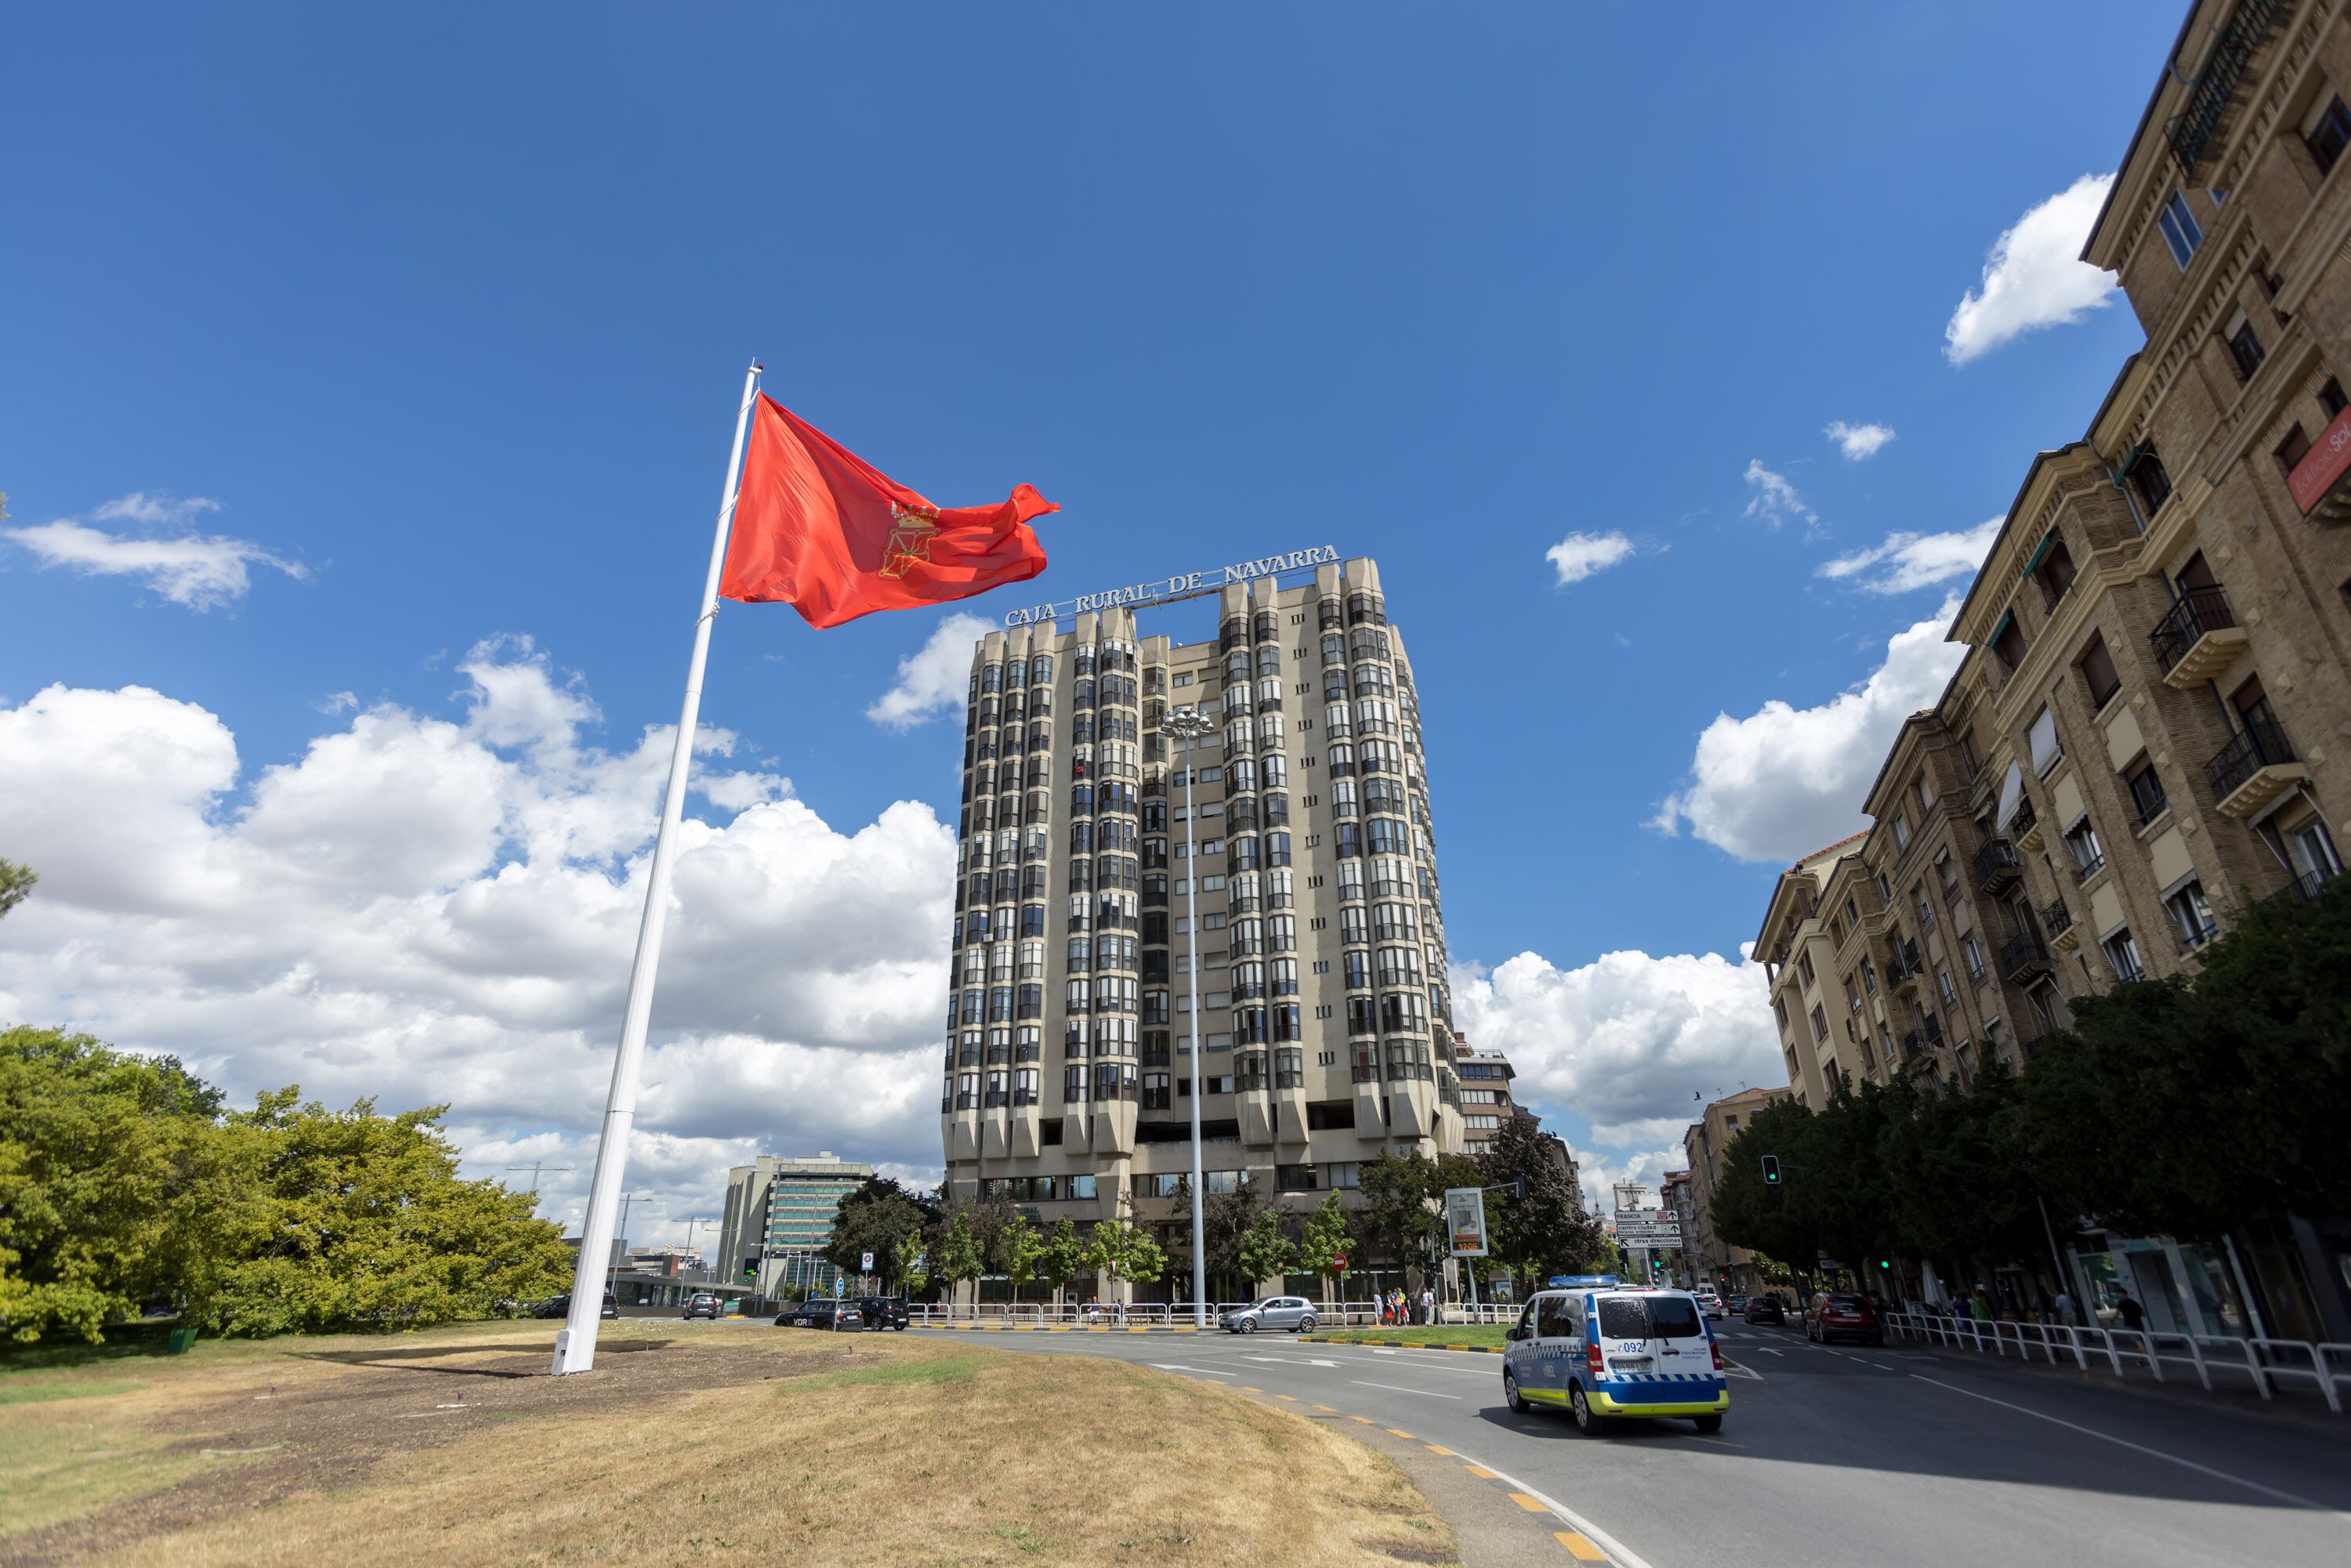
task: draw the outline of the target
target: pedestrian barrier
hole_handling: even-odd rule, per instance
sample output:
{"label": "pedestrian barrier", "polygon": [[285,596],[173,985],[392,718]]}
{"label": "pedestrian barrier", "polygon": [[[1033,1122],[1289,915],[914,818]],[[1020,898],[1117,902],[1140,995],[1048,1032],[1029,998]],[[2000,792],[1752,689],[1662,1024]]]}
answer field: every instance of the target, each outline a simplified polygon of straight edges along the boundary
{"label": "pedestrian barrier", "polygon": [[[912,1323],[929,1328],[990,1331],[1196,1332],[1193,1303],[1111,1303],[988,1302],[947,1304],[914,1304],[908,1308]],[[1317,1326],[1331,1328],[1383,1327],[1382,1309],[1375,1301],[1316,1303]],[[1517,1322],[1519,1308],[1507,1304],[1481,1303],[1477,1309],[1459,1303],[1437,1309],[1440,1324],[1508,1324]],[[1254,1300],[1210,1303],[1205,1320],[1213,1329],[1221,1314],[1256,1305]]]}
{"label": "pedestrian barrier", "polygon": [[2344,1414],[2343,1387],[2351,1384],[2351,1343],[2305,1342],[2261,1336],[2235,1337],[2057,1323],[1982,1322],[1970,1318],[1928,1312],[1895,1312],[1882,1318],[1886,1327],[1914,1341],[2007,1356],[2011,1352],[2028,1363],[2037,1348],[2049,1364],[2057,1364],[2061,1349],[2085,1373],[2097,1362],[2118,1378],[2127,1376],[2126,1363],[2142,1366],[2158,1382],[2167,1382],[2166,1365],[2191,1368],[2204,1390],[2214,1389],[2214,1374],[2242,1375],[2264,1400],[2273,1398],[2277,1387],[2312,1387],[2334,1413]]}

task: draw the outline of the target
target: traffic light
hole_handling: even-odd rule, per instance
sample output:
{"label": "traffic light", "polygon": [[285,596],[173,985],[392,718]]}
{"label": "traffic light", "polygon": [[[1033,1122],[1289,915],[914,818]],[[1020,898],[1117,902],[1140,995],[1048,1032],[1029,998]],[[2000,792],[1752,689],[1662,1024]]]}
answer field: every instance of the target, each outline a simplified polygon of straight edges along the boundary
{"label": "traffic light", "polygon": [[1761,1156],[1761,1167],[1766,1185],[1776,1186],[1781,1184],[1782,1175],[1779,1158],[1775,1155],[1767,1154]]}
{"label": "traffic light", "polygon": [[743,1260],[742,1277],[747,1283],[756,1281],[758,1266],[758,1257],[747,1257]]}
{"label": "traffic light", "polygon": [[1890,1270],[1890,1260],[1882,1259],[1879,1262],[1880,1270]]}

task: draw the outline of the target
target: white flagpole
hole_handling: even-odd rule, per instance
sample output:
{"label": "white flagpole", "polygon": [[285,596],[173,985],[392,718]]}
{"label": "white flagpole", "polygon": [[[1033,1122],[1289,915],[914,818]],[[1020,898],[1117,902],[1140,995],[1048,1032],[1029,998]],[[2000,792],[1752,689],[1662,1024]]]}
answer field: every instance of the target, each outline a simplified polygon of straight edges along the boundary
{"label": "white flagpole", "polygon": [[557,1375],[591,1371],[606,1277],[636,1104],[640,1071],[666,917],[674,838],[682,818],[711,629],[717,607],[719,583],[738,492],[745,444],[761,367],[754,362],[747,373],[716,529],[656,841],[648,875],[648,886],[592,1179],[566,1327],[559,1333],[550,1373]]}

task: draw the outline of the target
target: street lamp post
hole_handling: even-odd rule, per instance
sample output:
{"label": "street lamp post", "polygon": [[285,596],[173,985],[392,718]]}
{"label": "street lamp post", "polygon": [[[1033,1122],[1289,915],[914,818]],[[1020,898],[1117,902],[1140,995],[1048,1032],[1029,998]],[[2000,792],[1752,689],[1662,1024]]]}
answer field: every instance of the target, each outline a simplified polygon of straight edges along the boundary
{"label": "street lamp post", "polygon": [[1205,1272],[1204,1180],[1200,1104],[1204,1090],[1198,998],[1198,928],[1196,915],[1197,865],[1196,850],[1193,786],[1193,745],[1211,731],[1212,724],[1193,706],[1177,709],[1163,722],[1163,730],[1182,741],[1185,781],[1186,916],[1191,939],[1186,956],[1191,1044],[1190,1097],[1192,1241],[1196,1327],[1204,1332],[1207,1327]]}

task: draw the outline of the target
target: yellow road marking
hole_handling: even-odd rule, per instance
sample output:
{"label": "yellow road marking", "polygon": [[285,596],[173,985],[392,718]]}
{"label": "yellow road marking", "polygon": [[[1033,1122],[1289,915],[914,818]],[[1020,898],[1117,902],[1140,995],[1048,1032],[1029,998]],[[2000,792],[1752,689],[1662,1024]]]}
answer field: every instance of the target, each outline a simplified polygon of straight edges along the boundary
{"label": "yellow road marking", "polygon": [[1555,1531],[1555,1538],[1580,1562],[1607,1562],[1606,1556],[1581,1534],[1573,1531]]}
{"label": "yellow road marking", "polygon": [[1386,1428],[1392,1434],[1406,1439],[1412,1439],[1415,1435],[1398,1428]]}
{"label": "yellow road marking", "polygon": [[1363,1417],[1359,1416],[1351,1416],[1349,1419],[1363,1424],[1373,1424],[1369,1418]]}
{"label": "yellow road marking", "polygon": [[1475,1464],[1468,1464],[1465,1466],[1468,1472],[1481,1479],[1499,1479],[1499,1473]]}
{"label": "yellow road marking", "polygon": [[1314,1409],[1327,1413],[1336,1413],[1334,1407],[1316,1404],[1313,1407]]}
{"label": "yellow road marking", "polygon": [[1527,1511],[1536,1512],[1545,1512],[1549,1510],[1545,1503],[1528,1494],[1520,1492],[1509,1493],[1510,1500]]}
{"label": "yellow road marking", "polygon": [[1243,1391],[1257,1393],[1261,1393],[1263,1389],[1251,1385],[1240,1385]]}
{"label": "yellow road marking", "polygon": [[1426,1448],[1432,1453],[1446,1457],[1458,1457],[1450,1450],[1434,1444],[1426,1444]]}
{"label": "yellow road marking", "polygon": [[1279,1395],[1275,1396],[1281,1400],[1289,1402],[1298,1402],[1295,1396],[1285,1395]]}

